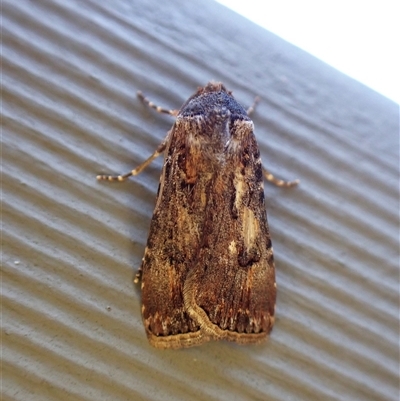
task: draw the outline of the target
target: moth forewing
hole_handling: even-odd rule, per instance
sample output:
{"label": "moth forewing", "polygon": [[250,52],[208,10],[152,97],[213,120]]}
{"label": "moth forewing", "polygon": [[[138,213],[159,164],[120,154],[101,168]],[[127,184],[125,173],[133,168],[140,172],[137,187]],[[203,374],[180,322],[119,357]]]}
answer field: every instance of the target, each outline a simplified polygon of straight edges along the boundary
{"label": "moth forewing", "polygon": [[213,178],[207,205],[205,217],[206,222],[203,241],[204,246],[200,250],[197,262],[189,272],[191,290],[196,292],[195,300],[190,305],[192,310],[204,310],[209,319],[204,321],[204,316],[198,317],[194,311],[191,315],[194,320],[202,321],[202,327],[210,332],[218,333],[213,337],[222,338],[241,343],[260,342],[272,329],[276,295],[275,277],[271,243],[266,218],[260,156],[252,125],[245,121],[237,120],[233,125],[232,140],[225,152],[225,163]]}

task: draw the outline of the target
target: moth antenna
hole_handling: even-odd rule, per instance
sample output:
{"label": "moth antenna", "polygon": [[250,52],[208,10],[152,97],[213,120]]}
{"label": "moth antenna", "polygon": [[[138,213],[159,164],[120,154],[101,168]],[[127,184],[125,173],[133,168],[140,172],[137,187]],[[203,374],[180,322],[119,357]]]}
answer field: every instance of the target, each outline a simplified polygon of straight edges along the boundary
{"label": "moth antenna", "polygon": [[151,101],[147,98],[146,98],[140,90],[139,92],[138,90],[137,95],[147,106],[156,110],[157,112],[167,114],[176,117],[179,111],[180,110],[172,110],[168,109],[158,106]]}

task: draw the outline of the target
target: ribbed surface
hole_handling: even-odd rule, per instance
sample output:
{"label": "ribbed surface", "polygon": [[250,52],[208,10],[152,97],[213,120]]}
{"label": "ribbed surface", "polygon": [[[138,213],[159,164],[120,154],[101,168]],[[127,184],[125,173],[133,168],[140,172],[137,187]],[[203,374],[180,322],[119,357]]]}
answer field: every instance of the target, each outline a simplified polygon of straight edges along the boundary
{"label": "ribbed surface", "polygon": [[[393,103],[212,1],[178,1],[117,0],[102,3],[96,0],[2,1],[2,186],[3,190],[2,333],[2,399],[8,400],[399,400],[399,280],[398,227],[399,107]],[[278,290],[277,321],[270,340],[263,346],[242,346],[221,342],[181,351],[159,351],[148,346],[140,316],[140,293],[130,281],[143,255],[162,163],[161,158],[139,176],[123,184],[97,183],[94,176],[101,172],[123,173],[142,162],[160,143],[173,121],[145,108],[135,95],[139,88],[158,104],[177,109],[195,89],[212,79],[223,81],[241,103],[249,105],[256,94],[263,98],[253,118],[265,165],[280,177],[302,179],[297,189],[280,189],[266,184],[269,221],[276,255]]]}

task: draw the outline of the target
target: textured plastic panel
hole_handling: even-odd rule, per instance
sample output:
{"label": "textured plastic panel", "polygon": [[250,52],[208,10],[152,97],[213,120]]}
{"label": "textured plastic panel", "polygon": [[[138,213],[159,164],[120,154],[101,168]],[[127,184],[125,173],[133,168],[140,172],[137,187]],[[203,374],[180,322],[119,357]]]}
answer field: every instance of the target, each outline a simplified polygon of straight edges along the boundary
{"label": "textured plastic panel", "polygon": [[[2,0],[2,220],[2,391],[4,400],[38,401],[52,400],[399,400],[399,106],[213,1],[81,0]],[[298,189],[282,189],[266,184],[269,222],[276,256],[278,291],[277,320],[269,342],[259,346],[240,346],[221,341],[182,351],[160,351],[149,347],[141,322],[139,290],[131,281],[143,255],[162,163],[161,157],[139,176],[125,183],[101,183],[94,180],[98,173],[124,173],[142,162],[159,145],[173,121],[146,108],[135,95],[138,88],[160,105],[177,109],[197,88],[211,80],[223,81],[241,103],[249,106],[256,94],[263,98],[253,118],[264,164],[279,177],[302,180]]]}

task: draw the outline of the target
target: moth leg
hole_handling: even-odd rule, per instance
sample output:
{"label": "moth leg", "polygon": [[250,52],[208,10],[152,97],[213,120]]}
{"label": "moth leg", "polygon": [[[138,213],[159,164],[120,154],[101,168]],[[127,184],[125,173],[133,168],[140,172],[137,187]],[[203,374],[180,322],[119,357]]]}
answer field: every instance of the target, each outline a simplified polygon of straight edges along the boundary
{"label": "moth leg", "polygon": [[[264,176],[267,180],[271,182],[275,185],[281,187],[290,187],[295,186],[299,184],[300,180],[298,179],[291,181],[286,181],[279,179],[276,178],[273,174],[269,172],[266,168],[262,167],[263,172]],[[261,99],[257,96],[256,96],[253,103],[247,110],[247,113],[249,117],[253,112],[254,112],[256,107],[260,100]]]}
{"label": "moth leg", "polygon": [[247,109],[247,113],[249,117],[255,110],[257,104],[259,103],[260,99],[257,95],[254,100],[252,105]]}
{"label": "moth leg", "polygon": [[137,271],[133,280],[134,283],[137,284],[141,281],[142,275],[142,267],[140,267]]}
{"label": "moth leg", "polygon": [[139,91],[138,90],[137,95],[147,106],[156,110],[157,112],[171,115],[176,117],[179,111],[180,110],[172,110],[166,109],[156,105],[145,97],[141,91]]}
{"label": "moth leg", "polygon": [[137,167],[129,172],[125,174],[121,175],[100,175],[96,176],[97,180],[120,181],[125,181],[128,177],[137,175],[141,172],[156,158],[161,154],[163,153],[166,147],[168,135],[167,136],[167,137],[150,157]]}
{"label": "moth leg", "polygon": [[291,181],[286,181],[279,179],[276,178],[273,174],[269,172],[266,168],[262,167],[263,172],[264,176],[267,180],[271,182],[275,185],[279,187],[290,187],[295,186],[299,184],[300,180],[298,179]]}

